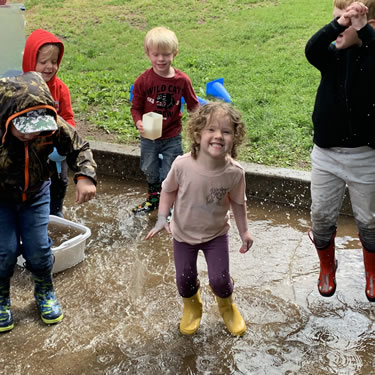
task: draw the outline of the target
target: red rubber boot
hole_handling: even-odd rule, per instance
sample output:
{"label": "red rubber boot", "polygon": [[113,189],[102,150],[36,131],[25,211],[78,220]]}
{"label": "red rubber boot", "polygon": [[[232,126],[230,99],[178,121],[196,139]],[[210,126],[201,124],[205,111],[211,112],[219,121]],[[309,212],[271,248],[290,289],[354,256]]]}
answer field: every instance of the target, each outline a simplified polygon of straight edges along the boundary
{"label": "red rubber boot", "polygon": [[[321,295],[325,297],[331,297],[335,293],[336,289],[336,281],[335,276],[338,262],[335,258],[335,240],[336,233],[334,233],[331,238],[329,243],[327,247],[323,249],[316,248],[319,257],[320,263],[320,273],[318,281],[318,290]],[[309,233],[310,240],[315,244]]]}
{"label": "red rubber boot", "polygon": [[363,255],[365,272],[366,282],[366,287],[365,291],[367,299],[371,302],[375,302],[375,252],[369,251],[363,247]]}

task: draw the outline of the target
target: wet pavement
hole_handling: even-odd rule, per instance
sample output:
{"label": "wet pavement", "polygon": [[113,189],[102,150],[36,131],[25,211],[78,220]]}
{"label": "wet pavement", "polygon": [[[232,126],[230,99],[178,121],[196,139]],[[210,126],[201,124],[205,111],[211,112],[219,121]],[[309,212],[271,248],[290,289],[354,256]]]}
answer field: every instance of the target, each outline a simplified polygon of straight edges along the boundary
{"label": "wet pavement", "polygon": [[374,366],[374,307],[365,298],[362,256],[355,226],[351,217],[340,217],[337,240],[339,268],[337,274],[337,292],[333,297],[323,298],[317,293],[318,258],[306,233],[310,225],[309,211],[255,200],[248,201],[249,227],[255,239],[254,248],[244,255],[239,253],[240,241],[235,229],[231,229],[230,244],[231,273],[235,281],[235,300],[249,328],[243,337],[233,337],[226,331],[208,284],[207,270],[203,255],[198,257],[199,273],[202,287],[203,315],[200,330],[191,337],[182,336],[177,329],[182,310],[182,303],[176,289],[171,238],[165,233],[145,242],[144,237],[155,221],[155,215],[135,217],[130,209],[142,201],[147,187],[138,181],[121,181],[105,176],[98,185],[98,198],[82,206],[74,206],[74,191],[71,183],[66,206],[66,218],[87,225],[93,232],[86,245],[86,259],[77,266],[55,275],[55,285],[66,316],[61,324],[46,327],[40,320],[33,297],[30,275],[18,266],[12,280],[11,295],[16,327],[11,332],[0,335],[0,374],[81,374],[300,374],[372,374]]}

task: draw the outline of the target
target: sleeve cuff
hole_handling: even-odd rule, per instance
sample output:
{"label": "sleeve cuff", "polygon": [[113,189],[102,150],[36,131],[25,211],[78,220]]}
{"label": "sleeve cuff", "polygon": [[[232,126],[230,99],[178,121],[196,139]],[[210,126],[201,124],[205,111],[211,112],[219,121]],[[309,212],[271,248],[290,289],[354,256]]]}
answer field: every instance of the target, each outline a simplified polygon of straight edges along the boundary
{"label": "sleeve cuff", "polygon": [[362,41],[363,43],[367,43],[375,39],[375,32],[373,28],[368,24],[366,24],[363,28],[358,31],[357,30],[358,36]]}

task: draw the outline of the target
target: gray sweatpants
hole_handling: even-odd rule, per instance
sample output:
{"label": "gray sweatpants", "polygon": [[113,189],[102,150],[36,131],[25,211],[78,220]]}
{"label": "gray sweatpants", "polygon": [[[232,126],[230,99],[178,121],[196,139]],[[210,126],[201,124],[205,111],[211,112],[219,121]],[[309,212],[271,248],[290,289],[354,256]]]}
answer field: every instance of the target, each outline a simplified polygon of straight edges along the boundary
{"label": "gray sweatpants", "polygon": [[369,250],[375,250],[375,149],[366,146],[355,148],[321,148],[315,145],[311,154],[312,167],[311,182],[311,194],[312,198],[311,213],[313,235],[317,247],[323,247],[328,244],[331,237],[337,227],[337,221],[345,192],[345,187],[348,186],[353,213],[363,245]]}

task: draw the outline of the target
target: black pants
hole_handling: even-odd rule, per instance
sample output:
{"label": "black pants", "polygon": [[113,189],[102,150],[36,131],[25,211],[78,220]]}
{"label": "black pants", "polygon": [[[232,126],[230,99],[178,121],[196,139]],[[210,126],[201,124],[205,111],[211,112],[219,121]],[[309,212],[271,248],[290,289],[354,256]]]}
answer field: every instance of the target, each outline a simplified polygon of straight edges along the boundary
{"label": "black pants", "polygon": [[58,216],[63,217],[62,208],[63,210],[63,203],[66,193],[68,182],[68,166],[66,160],[61,161],[61,172],[59,175],[56,168],[54,168],[54,171],[51,177],[51,181],[50,192],[51,196],[50,209],[50,214]]}

